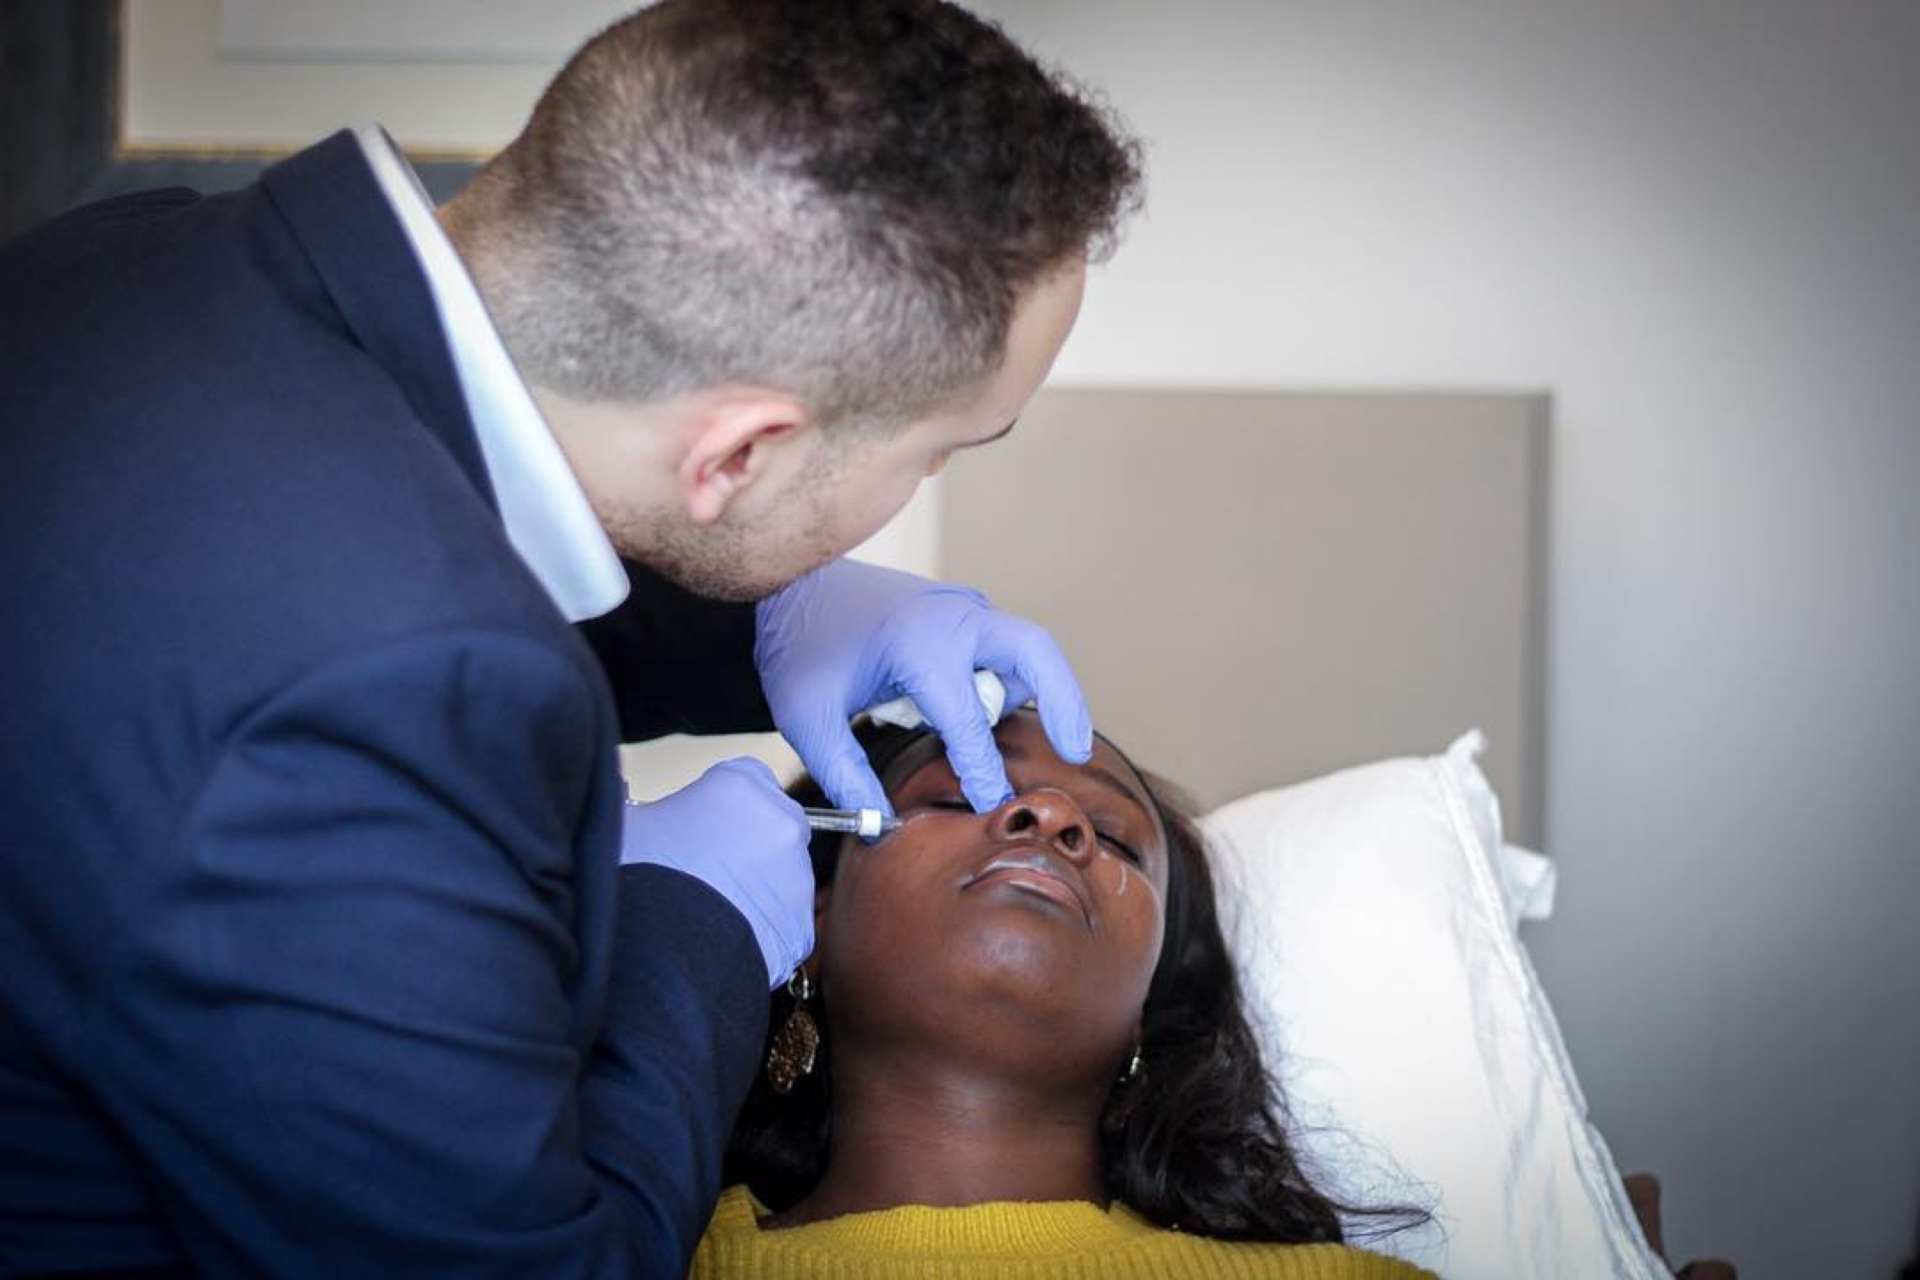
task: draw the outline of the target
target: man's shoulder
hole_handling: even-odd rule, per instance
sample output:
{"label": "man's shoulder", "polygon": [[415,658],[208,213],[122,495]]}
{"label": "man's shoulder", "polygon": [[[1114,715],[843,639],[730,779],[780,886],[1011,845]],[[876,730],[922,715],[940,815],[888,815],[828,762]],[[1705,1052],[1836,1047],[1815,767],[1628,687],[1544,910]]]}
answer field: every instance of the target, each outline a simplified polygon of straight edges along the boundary
{"label": "man's shoulder", "polygon": [[[130,193],[76,208],[0,247],[0,323],[13,399],[29,405],[58,396],[71,405],[104,398],[138,396],[148,416],[207,417],[229,406],[249,411],[248,390],[274,397],[281,413],[326,399],[330,384],[350,394],[353,381],[338,378],[336,366],[366,355],[293,215],[322,220],[329,234],[360,247],[349,261],[384,293],[417,307],[426,290],[369,179],[345,181],[341,170],[359,154],[342,143],[342,135],[297,154],[244,187],[208,196],[180,187]],[[289,169],[300,181],[277,195],[274,174]],[[332,192],[320,211],[309,209],[315,187]],[[438,336],[421,334],[420,346],[437,345]]]}
{"label": "man's shoulder", "polygon": [[[6,350],[7,377],[0,384],[0,461],[17,481],[23,501],[0,513],[0,531],[14,543],[0,570],[57,555],[77,570],[95,564],[102,586],[137,563],[145,581],[163,585],[180,607],[167,612],[196,627],[240,614],[305,631],[333,618],[332,627],[434,627],[457,615],[524,611],[545,604],[500,529],[438,334],[422,334],[413,357],[434,364],[431,377],[383,364],[361,343],[261,184],[205,198],[180,190],[143,193],[78,210],[0,253],[0,347]],[[149,612],[142,625],[162,629],[168,618]],[[420,402],[423,383],[438,399]]]}
{"label": "man's shoulder", "polygon": [[[217,293],[238,273],[254,273],[276,264],[248,258],[248,240],[258,213],[258,185],[208,196],[180,186],[119,195],[74,208],[18,236],[0,249],[0,325],[28,324],[20,334],[28,339],[44,327],[84,322],[115,330],[115,322],[143,315],[138,305],[150,292],[164,292],[182,310],[216,313]],[[180,291],[188,283],[198,283],[197,290]]]}
{"label": "man's shoulder", "polygon": [[258,185],[205,198],[182,188],[138,193],[77,209],[0,250],[0,347],[6,350],[7,377],[0,398],[6,424],[0,450],[24,452],[57,467],[68,454],[88,454],[90,467],[111,457],[113,448],[165,439],[175,451],[240,462],[278,439],[277,425],[305,419],[377,413],[390,386],[354,344],[289,232]]}

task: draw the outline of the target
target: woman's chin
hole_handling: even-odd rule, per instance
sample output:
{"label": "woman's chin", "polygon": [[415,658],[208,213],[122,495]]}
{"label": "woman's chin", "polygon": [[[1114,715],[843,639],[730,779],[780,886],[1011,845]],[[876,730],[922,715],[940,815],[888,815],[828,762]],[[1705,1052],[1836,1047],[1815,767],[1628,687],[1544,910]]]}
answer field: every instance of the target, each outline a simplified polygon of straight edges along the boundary
{"label": "woman's chin", "polygon": [[1091,975],[1086,962],[1084,921],[1076,914],[1068,921],[1056,904],[1035,899],[1032,906],[1013,901],[982,919],[980,927],[956,949],[953,970],[974,997],[990,1001],[1007,1015],[1021,1021],[1043,1022],[1054,1028],[1102,1000],[1101,993],[1087,990]]}

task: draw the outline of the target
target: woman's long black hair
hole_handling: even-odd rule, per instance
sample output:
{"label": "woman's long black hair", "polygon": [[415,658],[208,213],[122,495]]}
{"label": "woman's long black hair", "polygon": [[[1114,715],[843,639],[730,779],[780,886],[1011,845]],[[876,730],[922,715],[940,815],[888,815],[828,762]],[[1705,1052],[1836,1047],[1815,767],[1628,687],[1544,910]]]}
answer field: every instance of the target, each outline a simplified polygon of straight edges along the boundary
{"label": "woman's long black hair", "polygon": [[[1138,769],[1168,836],[1169,872],[1162,952],[1150,983],[1141,1028],[1142,1071],[1115,1084],[1102,1124],[1102,1171],[1106,1192],[1156,1224],[1206,1237],[1274,1243],[1341,1242],[1343,1217],[1377,1219],[1388,1232],[1426,1219],[1417,1208],[1363,1209],[1336,1202],[1313,1185],[1289,1142],[1284,1104],[1242,1009],[1239,981],[1221,930],[1205,846],[1183,797],[1165,781]],[[814,1070],[783,1097],[758,1075],[736,1123],[725,1157],[725,1181],[746,1184],[761,1202],[777,1212],[803,1199],[824,1175],[829,1150],[831,1039],[823,1035]],[[879,775],[926,731],[862,725],[857,735]],[[818,884],[831,883],[842,836],[816,835],[811,850]],[[792,1014],[793,1000],[783,990],[774,997],[769,1036]],[[825,803],[817,784],[804,777],[791,791],[804,805]],[[825,1027],[818,999],[810,1012]]]}

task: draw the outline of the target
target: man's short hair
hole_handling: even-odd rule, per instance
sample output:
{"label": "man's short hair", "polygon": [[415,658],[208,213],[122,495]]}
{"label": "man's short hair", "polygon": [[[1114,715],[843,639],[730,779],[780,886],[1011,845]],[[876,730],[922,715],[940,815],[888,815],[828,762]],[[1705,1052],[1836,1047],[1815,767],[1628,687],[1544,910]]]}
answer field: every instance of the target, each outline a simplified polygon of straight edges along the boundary
{"label": "man's short hair", "polygon": [[769,386],[799,395],[817,420],[901,425],[965,391],[999,366],[1016,300],[1028,285],[1080,256],[1102,258],[1140,197],[1138,146],[1091,97],[1039,66],[994,25],[940,0],[664,0],[607,28],[574,55],[543,94],[522,134],[486,167],[456,207],[454,224],[509,348],[529,379],[580,400],[649,401],[728,382]]}

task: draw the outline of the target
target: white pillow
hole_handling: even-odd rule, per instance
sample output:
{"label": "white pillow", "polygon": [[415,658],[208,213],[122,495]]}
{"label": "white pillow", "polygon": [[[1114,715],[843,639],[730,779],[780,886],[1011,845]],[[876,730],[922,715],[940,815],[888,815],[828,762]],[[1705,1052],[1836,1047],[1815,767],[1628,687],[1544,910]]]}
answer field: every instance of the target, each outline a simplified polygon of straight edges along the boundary
{"label": "white pillow", "polygon": [[1362,1203],[1415,1203],[1434,1212],[1434,1224],[1368,1245],[1459,1280],[1558,1275],[1660,1280],[1671,1275],[1646,1244],[1603,1140],[1592,1126],[1549,1007],[1515,929],[1516,918],[1550,910],[1553,884],[1546,860],[1501,845],[1497,800],[1475,762],[1484,742],[1475,730],[1441,756],[1376,763],[1232,802],[1202,821],[1214,847],[1223,921],[1246,986],[1248,1013],[1281,1080],[1308,1163],[1337,1196]]}

